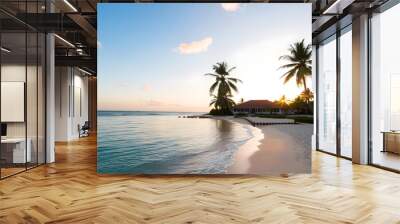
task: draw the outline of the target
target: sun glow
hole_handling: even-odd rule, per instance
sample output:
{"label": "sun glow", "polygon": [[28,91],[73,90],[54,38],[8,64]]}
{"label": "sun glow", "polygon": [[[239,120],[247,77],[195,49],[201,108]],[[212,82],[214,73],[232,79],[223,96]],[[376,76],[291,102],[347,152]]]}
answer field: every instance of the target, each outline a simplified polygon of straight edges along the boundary
{"label": "sun glow", "polygon": [[[246,100],[253,99],[261,99],[278,100],[283,94],[289,99],[293,99],[303,91],[303,89],[297,86],[294,80],[284,84],[281,78],[285,71],[278,69],[285,62],[278,59],[287,49],[284,43],[290,43],[290,38],[281,38],[283,39],[270,40],[263,42],[253,44],[237,50],[234,55],[230,58],[231,64],[235,65],[237,68],[235,72],[239,78],[243,80],[243,85],[240,86],[240,91],[235,98],[238,102],[242,97]],[[309,78],[307,81],[310,82]]]}

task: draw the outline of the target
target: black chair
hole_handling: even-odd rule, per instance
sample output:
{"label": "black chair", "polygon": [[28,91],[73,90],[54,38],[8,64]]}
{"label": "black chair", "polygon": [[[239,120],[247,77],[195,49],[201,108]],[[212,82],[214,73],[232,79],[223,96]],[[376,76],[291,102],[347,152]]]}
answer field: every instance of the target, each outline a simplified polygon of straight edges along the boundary
{"label": "black chair", "polygon": [[89,135],[90,124],[89,121],[85,121],[84,125],[80,127],[80,125],[78,125],[79,134],[79,138],[84,137],[90,136]]}

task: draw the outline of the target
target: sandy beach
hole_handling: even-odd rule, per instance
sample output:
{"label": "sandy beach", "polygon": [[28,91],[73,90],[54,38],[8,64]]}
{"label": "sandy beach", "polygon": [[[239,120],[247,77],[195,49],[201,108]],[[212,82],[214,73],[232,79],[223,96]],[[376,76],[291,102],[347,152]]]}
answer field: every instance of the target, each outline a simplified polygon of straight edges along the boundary
{"label": "sandy beach", "polygon": [[[234,156],[234,160],[232,166],[228,169],[228,173],[233,174],[245,174],[268,175],[281,175],[301,173],[311,173],[311,137],[313,130],[313,124],[291,124],[289,125],[276,125],[256,126],[255,137],[240,147]],[[246,121],[239,118],[230,118],[231,121],[240,123],[244,125],[251,125]]]}

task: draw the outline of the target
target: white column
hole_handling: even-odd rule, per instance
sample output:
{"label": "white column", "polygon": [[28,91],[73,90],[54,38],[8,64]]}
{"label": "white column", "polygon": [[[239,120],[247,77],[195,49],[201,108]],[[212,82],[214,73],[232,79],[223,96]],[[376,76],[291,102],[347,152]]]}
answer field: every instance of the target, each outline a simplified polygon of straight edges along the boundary
{"label": "white column", "polygon": [[353,18],[352,31],[352,65],[352,93],[353,97],[352,104],[352,159],[354,163],[363,164],[367,164],[368,160],[368,15],[362,15],[354,19]]}
{"label": "white column", "polygon": [[47,34],[46,39],[46,50],[47,48],[46,57],[46,61],[47,65],[46,70],[46,163],[51,163],[55,161],[55,146],[54,142],[55,124],[55,49],[54,34]]}

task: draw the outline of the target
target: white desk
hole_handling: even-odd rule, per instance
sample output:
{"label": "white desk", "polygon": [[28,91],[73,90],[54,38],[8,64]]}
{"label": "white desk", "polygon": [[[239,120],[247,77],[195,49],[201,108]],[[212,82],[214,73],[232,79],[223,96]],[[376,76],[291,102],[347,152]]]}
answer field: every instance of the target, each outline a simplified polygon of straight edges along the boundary
{"label": "white desk", "polygon": [[[20,163],[31,162],[31,140],[29,137],[28,139],[22,138],[2,138],[1,140],[1,144],[10,145],[14,145],[13,150],[13,163]],[[28,144],[27,143],[26,152],[25,149],[25,141],[26,139]]]}
{"label": "white desk", "polygon": [[382,152],[389,152],[393,153],[400,154],[400,132],[398,131],[384,131],[380,133],[383,133],[383,148]]}

